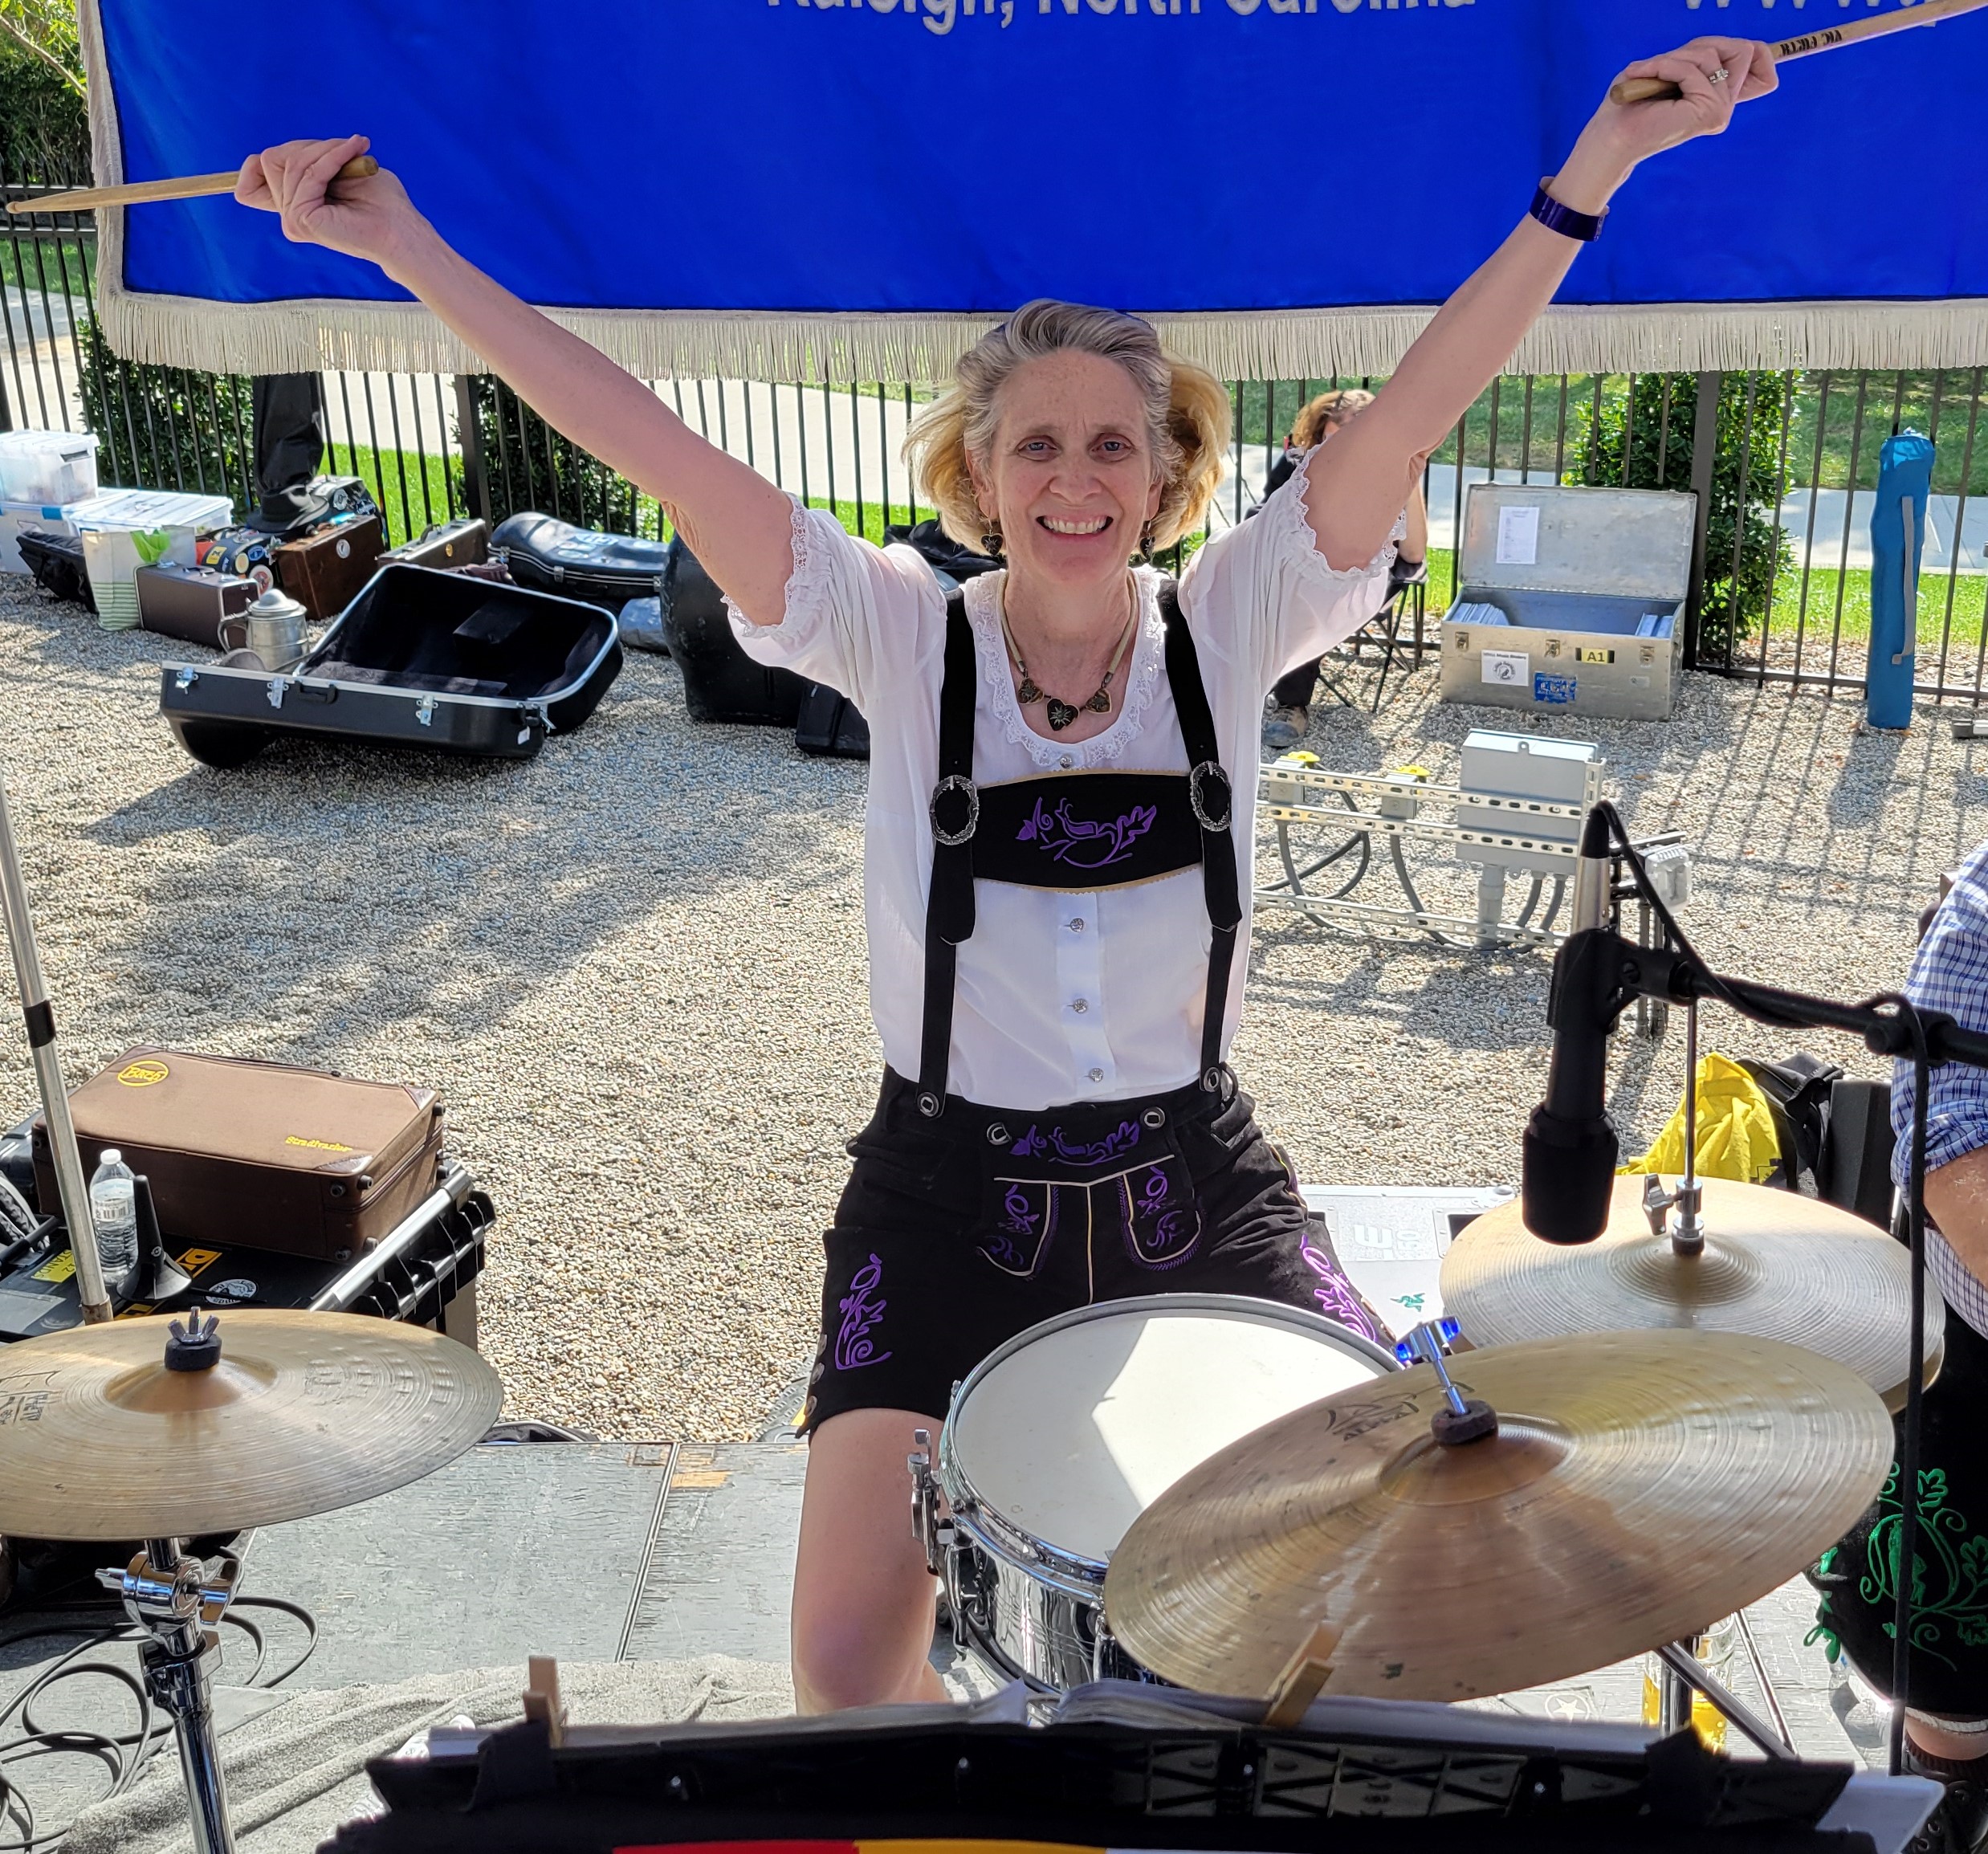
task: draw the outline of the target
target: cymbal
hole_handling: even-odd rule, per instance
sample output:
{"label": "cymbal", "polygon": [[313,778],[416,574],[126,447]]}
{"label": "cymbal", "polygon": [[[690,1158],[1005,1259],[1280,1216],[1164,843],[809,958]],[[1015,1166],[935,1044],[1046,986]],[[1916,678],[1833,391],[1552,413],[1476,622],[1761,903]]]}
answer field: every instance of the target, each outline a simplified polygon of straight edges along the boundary
{"label": "cymbal", "polygon": [[1876,1392],[1847,1368],[1801,1348],[1737,1335],[1678,1331],[1609,1334],[1460,1354],[1448,1361],[1459,1390],[1499,1412],[1497,1434],[1450,1448],[1434,1441],[1429,1423],[1444,1400],[1434,1370],[1424,1365],[1334,1395],[1264,1426],[1182,1477],[1135,1521],[1110,1562],[1104,1596],[1110,1628],[1130,1654],[1163,1677],[1203,1692],[1269,1699],[1294,1652],[1322,1624],[1330,1668],[1323,1693],[1452,1701],[1562,1680],[1689,1636],[1767,1594],[1839,1539],[1878,1493],[1892,1460],[1892,1426]]}
{"label": "cymbal", "polygon": [[304,1517],[365,1500],[426,1475],[477,1441],[498,1416],[503,1392],[496,1372],[471,1350],[429,1330],[364,1316],[245,1308],[218,1314],[219,1362],[206,1370],[171,1371],[162,1362],[170,1322],[165,1316],[116,1320],[37,1338],[0,1351],[0,1534],[58,1540],[112,1540],[217,1533]]}
{"label": "cymbal", "polygon": [[[1696,1256],[1676,1253],[1668,1235],[1652,1235],[1641,1205],[1644,1178],[1630,1175],[1615,1180],[1607,1229],[1594,1243],[1563,1247],[1537,1239],[1524,1227],[1521,1200],[1512,1200],[1473,1221],[1458,1237],[1441,1263],[1444,1309],[1474,1347],[1497,1347],[1579,1333],[1655,1328],[1729,1331],[1782,1340],[1834,1358],[1866,1379],[1896,1412],[1904,1404],[1910,1331],[1909,1253],[1884,1231],[1838,1207],[1782,1190],[1721,1180],[1704,1180],[1705,1248]],[[1925,1379],[1930,1382],[1943,1351],[1944,1306],[1929,1277],[1925,1285]]]}

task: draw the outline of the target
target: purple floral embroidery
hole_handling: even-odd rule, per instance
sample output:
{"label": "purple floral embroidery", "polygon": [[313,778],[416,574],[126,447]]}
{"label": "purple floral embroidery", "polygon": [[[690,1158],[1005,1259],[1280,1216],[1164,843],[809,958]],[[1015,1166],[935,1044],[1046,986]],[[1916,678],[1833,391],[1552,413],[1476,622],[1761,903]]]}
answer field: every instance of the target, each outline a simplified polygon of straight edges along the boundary
{"label": "purple floral embroidery", "polygon": [[1027,1194],[1019,1184],[1010,1184],[1003,1204],[1007,1220],[1002,1227],[1016,1234],[1033,1236],[1039,1214],[1032,1210]]}
{"label": "purple floral embroidery", "polygon": [[1384,1347],[1392,1343],[1350,1283],[1330,1257],[1314,1247],[1308,1235],[1302,1242],[1300,1253],[1305,1262],[1319,1278],[1320,1283],[1314,1293],[1323,1316]]}
{"label": "purple floral embroidery", "polygon": [[1130,1151],[1139,1143],[1142,1133],[1139,1122],[1127,1119],[1114,1131],[1095,1143],[1069,1140],[1060,1126],[1052,1128],[1046,1135],[1033,1123],[1011,1148],[1016,1158],[1029,1159],[1052,1154],[1066,1163],[1086,1166],[1101,1164]]}
{"label": "purple floral embroidery", "polygon": [[1178,1204],[1172,1180],[1165,1164],[1155,1164],[1134,1181],[1128,1178],[1128,1234],[1135,1258],[1150,1267],[1170,1268],[1186,1260],[1200,1234],[1200,1220],[1192,1203]]}
{"label": "purple floral embroidery", "polygon": [[1109,823],[1072,817],[1068,799],[1063,800],[1051,811],[1038,797],[1033,813],[1020,827],[1016,841],[1036,843],[1060,863],[1086,870],[1100,870],[1128,858],[1135,841],[1151,830],[1157,821],[1157,808],[1139,805]]}
{"label": "purple floral embroidery", "polygon": [[887,1300],[870,1298],[881,1283],[881,1259],[873,1252],[865,1266],[857,1271],[850,1283],[850,1292],[838,1302],[842,1316],[834,1348],[834,1363],[837,1370],[846,1371],[883,1362],[893,1356],[890,1351],[878,1353],[870,1334],[880,1323],[888,1306]]}

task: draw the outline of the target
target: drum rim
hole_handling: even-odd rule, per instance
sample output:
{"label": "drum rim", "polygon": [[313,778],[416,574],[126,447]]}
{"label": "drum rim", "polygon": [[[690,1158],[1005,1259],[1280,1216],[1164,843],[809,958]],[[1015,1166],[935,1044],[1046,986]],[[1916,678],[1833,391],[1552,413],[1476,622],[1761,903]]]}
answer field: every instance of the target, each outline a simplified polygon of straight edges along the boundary
{"label": "drum rim", "polygon": [[936,1473],[955,1525],[984,1550],[1025,1575],[1040,1579],[1066,1593],[1100,1602],[1109,1564],[1062,1548],[1025,1530],[983,1497],[957,1457],[956,1425],[959,1413],[974,1391],[997,1367],[1031,1345],[1057,1332],[1107,1317],[1139,1313],[1236,1314],[1289,1326],[1327,1339],[1379,1365],[1383,1372],[1403,1369],[1397,1355],[1365,1336],[1306,1308],[1253,1297],[1204,1293],[1160,1294],[1092,1302],[1051,1317],[1012,1336],[986,1356],[955,1386],[940,1433]]}

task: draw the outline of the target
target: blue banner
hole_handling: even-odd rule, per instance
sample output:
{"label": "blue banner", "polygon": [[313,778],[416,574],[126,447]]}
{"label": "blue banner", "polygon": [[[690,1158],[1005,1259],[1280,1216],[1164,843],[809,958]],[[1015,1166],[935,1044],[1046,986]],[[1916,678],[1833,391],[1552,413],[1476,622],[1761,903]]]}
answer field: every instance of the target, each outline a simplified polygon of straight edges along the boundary
{"label": "blue banner", "polygon": [[[228,169],[269,141],[362,132],[443,234],[474,262],[532,301],[583,311],[979,315],[1045,293],[1167,314],[1424,304],[1440,300],[1509,230],[1623,63],[1709,30],[1767,37],[1852,16],[1818,0],[483,0],[462,6],[374,0],[244,14],[231,0],[96,0],[125,179]],[[1663,156],[1634,177],[1561,299],[1572,305],[1750,304],[1988,297],[1988,115],[1981,107],[1988,14],[1790,64],[1778,96],[1742,110],[1729,133]],[[400,299],[373,267],[283,242],[273,220],[222,199],[130,209],[120,259],[127,291],[222,304]]]}

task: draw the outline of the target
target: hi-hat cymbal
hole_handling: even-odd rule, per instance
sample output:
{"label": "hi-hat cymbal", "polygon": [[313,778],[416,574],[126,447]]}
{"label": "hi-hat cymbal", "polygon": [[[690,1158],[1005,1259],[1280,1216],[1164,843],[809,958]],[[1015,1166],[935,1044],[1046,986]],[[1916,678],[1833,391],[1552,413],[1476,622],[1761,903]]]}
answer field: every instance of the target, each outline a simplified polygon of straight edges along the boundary
{"label": "hi-hat cymbal", "polygon": [[[1801,1346],[1846,1364],[1880,1393],[1895,1412],[1904,1402],[1910,1339],[1909,1254],[1884,1231],[1835,1206],[1786,1191],[1720,1180],[1704,1180],[1705,1247],[1696,1255],[1677,1254],[1668,1235],[1652,1234],[1642,1204],[1644,1178],[1630,1175],[1615,1180],[1607,1229],[1591,1244],[1562,1246],[1538,1240],[1526,1229],[1517,1199],[1475,1219],[1456,1239],[1441,1264],[1443,1306],[1473,1347],[1496,1347],[1583,1333],[1662,1327],[1742,1333]],[[1934,1375],[1943,1347],[1944,1307],[1929,1277],[1925,1286],[1925,1378]]]}
{"label": "hi-hat cymbal", "polygon": [[0,1351],[0,1534],[59,1540],[126,1539],[217,1533],[304,1517],[362,1501],[423,1477],[476,1442],[497,1416],[503,1393],[496,1372],[472,1351],[431,1330],[364,1316],[243,1309],[218,1315],[219,1362],[206,1370],[170,1371],[163,1362],[170,1322],[163,1315],[84,1326],[21,1343]]}
{"label": "hi-hat cymbal", "polygon": [[1685,1637],[1769,1593],[1840,1538],[1879,1492],[1892,1457],[1892,1426],[1876,1392],[1843,1366],[1792,1346],[1724,1334],[1628,1332],[1460,1354],[1448,1361],[1459,1389],[1499,1412],[1497,1434],[1449,1448],[1433,1440],[1430,1419],[1444,1401],[1435,1371],[1425,1365],[1341,1392],[1267,1424],[1186,1475],[1140,1515],[1114,1555],[1106,1583],[1106,1611],[1114,1635],[1142,1664],[1167,1679],[1205,1692],[1269,1699],[1294,1652],[1322,1625],[1330,1648],[1325,1693],[1452,1701],[1562,1679]]}

